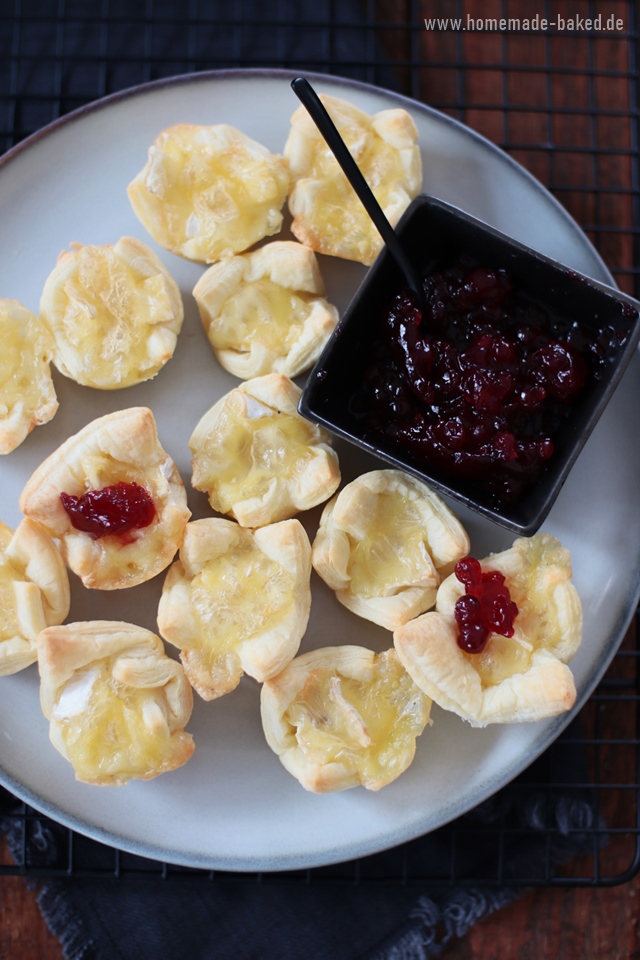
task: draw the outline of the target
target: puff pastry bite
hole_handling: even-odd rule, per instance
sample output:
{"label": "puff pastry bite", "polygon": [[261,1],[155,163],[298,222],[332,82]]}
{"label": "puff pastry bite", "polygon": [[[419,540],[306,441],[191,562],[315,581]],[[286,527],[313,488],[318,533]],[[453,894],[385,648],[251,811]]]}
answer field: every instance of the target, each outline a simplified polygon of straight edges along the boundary
{"label": "puff pastry bite", "polygon": [[192,260],[210,262],[246,250],[258,241],[279,231],[282,223],[282,210],[289,187],[289,175],[286,161],[233,127],[223,124],[208,126],[178,124],[161,132],[150,148],[147,164],[127,188],[134,212],[155,240],[169,251]]}
{"label": "puff pastry bite", "polygon": [[287,519],[328,499],[338,487],[340,480],[338,459],[330,444],[330,436],[326,431],[301,417],[296,411],[301,390],[284,375],[272,374],[245,382],[221,398],[200,420],[189,441],[193,457],[192,485],[198,490],[205,491],[214,510],[234,517],[242,526],[255,527]]}
{"label": "puff pastry bite", "polygon": [[139,240],[124,236],[115,245],[95,246],[72,243],[70,251],[63,251],[45,284],[40,304],[41,318],[53,335],[53,362],[61,373],[83,385],[101,389],[124,388],[153,378],[173,355],[183,320],[183,305],[178,286],[156,254]]}
{"label": "puff pastry bite", "polygon": [[169,565],[178,549],[189,517],[185,489],[175,464],[159,443],[154,416],[148,408],[140,407],[115,412],[91,422],[50,455],[36,470],[27,483],[20,498],[21,511],[42,525],[53,538],[59,540],[63,558],[88,588],[109,589],[129,587],[150,579]]}
{"label": "puff pastry bite", "polygon": [[181,649],[181,659],[192,686],[207,701],[234,690],[244,673],[261,682],[278,673],[296,654],[307,626],[311,603],[310,580],[310,544],[306,533],[299,521],[292,519],[253,530],[243,528],[233,521],[217,518],[208,518],[188,523],[179,559],[167,573],[158,612],[158,629],[164,638]]}
{"label": "puff pastry bite", "polygon": [[17,300],[0,299],[0,335],[2,346],[0,357],[0,454],[8,454],[19,446],[35,426],[49,422],[59,408],[50,370],[52,347],[48,333],[37,317]]}
{"label": "puff pastry bite", "polygon": [[289,772],[309,791],[322,793],[339,791],[360,785],[376,791],[396,779],[411,763],[415,754],[416,739],[429,721],[431,702],[415,685],[402,666],[393,649],[377,654],[358,645],[318,649],[295,659],[277,676],[264,684],[261,693],[261,715],[267,742]]}
{"label": "puff pastry bite", "polygon": [[37,658],[36,642],[39,633],[47,626],[61,624],[68,614],[70,603],[69,583],[66,568],[55,544],[42,528],[25,518],[14,531],[0,521],[0,676],[13,674],[35,662]]}
{"label": "puff pastry bite", "polygon": [[206,271],[193,290],[204,327],[217,359],[225,369],[242,380],[277,372],[294,378],[316,361],[338,320],[337,310],[323,298],[324,287],[313,250],[292,241],[274,241],[253,252],[236,256],[215,264]]}
{"label": "puff pastry bite", "polygon": [[344,487],[325,507],[312,550],[312,565],[344,606],[360,616],[392,630],[433,606],[440,581],[469,550],[469,539],[462,525],[442,499],[425,484],[399,470],[379,470],[364,474]]}
{"label": "puff pastry bite", "polygon": [[482,573],[500,572],[517,611],[510,636],[491,631],[482,653],[468,653],[458,645],[458,627],[455,617],[456,602],[466,593],[466,588],[453,573],[439,588],[436,609],[399,628],[394,635],[394,644],[400,658],[418,686],[443,708],[454,712],[475,726],[498,722],[532,721],[556,715],[572,707],[576,694],[573,677],[567,664],[579,647],[582,631],[582,608],[577,592],[571,581],[571,563],[569,551],[550,535],[538,534],[533,537],[517,539],[510,550],[490,556],[481,562]]}
{"label": "puff pastry bite", "polygon": [[183,730],[192,712],[193,696],[181,665],[167,656],[160,638],[148,630],[132,624],[115,621],[75,622],[45,629],[38,638],[38,658],[41,680],[41,704],[44,715],[50,722],[50,738],[54,746],[73,766],[78,780],[95,785],[119,786],[133,779],[150,779],[181,766],[190,758],[194,750],[193,738]]}
{"label": "puff pastry bite", "polygon": [[[283,152],[289,162],[293,183],[288,207],[293,217],[292,231],[299,240],[319,252],[371,264],[383,246],[381,238],[306,109],[301,105],[291,117],[291,129]],[[411,200],[420,190],[422,175],[421,157],[417,142],[418,133],[412,117],[404,109],[388,109],[370,116],[345,100],[320,94],[321,99],[389,220],[395,225]]]}

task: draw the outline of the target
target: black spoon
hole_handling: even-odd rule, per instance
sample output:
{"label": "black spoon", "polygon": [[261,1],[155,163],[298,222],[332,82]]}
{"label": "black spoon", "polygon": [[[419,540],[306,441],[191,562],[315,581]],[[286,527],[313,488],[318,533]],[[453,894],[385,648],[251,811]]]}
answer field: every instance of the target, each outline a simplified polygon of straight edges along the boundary
{"label": "black spoon", "polygon": [[416,297],[424,317],[427,312],[425,293],[418,273],[407,256],[394,229],[385,215],[349,150],[329,115],[313,88],[305,78],[296,77],[291,84],[293,90],[309,113],[380,234],[383,240],[404,276],[406,281]]}

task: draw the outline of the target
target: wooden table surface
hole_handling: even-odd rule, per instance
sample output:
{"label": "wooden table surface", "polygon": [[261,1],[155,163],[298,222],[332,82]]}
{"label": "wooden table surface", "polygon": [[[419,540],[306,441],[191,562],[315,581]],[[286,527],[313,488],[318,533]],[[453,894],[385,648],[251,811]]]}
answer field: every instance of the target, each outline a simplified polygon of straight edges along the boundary
{"label": "wooden table surface", "polygon": [[[417,90],[411,64],[416,55],[415,34],[390,31],[385,40],[385,48],[408,92],[445,109],[496,142],[513,144],[512,155],[542,180],[556,187],[556,195],[585,227],[610,265],[621,269],[616,276],[622,287],[630,292],[633,261],[632,206],[629,197],[632,173],[627,152],[633,140],[629,120],[631,86],[626,75],[631,68],[629,43],[621,35],[591,46],[586,35],[524,36],[489,33],[425,32],[418,37],[418,56],[423,64]],[[638,932],[640,881],[638,877],[623,886],[589,889],[541,888],[525,892],[519,900],[475,926],[462,941],[452,942],[441,956],[446,960],[541,960],[558,957],[568,960],[629,960],[640,957],[640,940]],[[381,0],[376,5],[377,19],[397,23],[418,17],[459,15],[485,17],[547,15],[585,15],[585,8],[626,18],[630,6],[620,0],[588,5],[580,0],[550,0],[534,8],[524,0],[465,0],[464,7],[446,0],[424,0],[418,3]],[[63,955],[57,940],[49,933],[36,904],[36,895],[19,876],[0,876],[0,959],[5,960],[60,960]],[[599,141],[620,149],[596,157]],[[597,217],[604,228],[601,234],[588,228]],[[477,70],[459,71],[463,62],[479,65]],[[602,72],[589,78],[586,71],[595,67]],[[464,99],[464,111],[453,101]],[[597,105],[600,115],[594,120],[593,106]],[[502,109],[506,97],[510,108]],[[521,112],[512,105],[522,103]]]}

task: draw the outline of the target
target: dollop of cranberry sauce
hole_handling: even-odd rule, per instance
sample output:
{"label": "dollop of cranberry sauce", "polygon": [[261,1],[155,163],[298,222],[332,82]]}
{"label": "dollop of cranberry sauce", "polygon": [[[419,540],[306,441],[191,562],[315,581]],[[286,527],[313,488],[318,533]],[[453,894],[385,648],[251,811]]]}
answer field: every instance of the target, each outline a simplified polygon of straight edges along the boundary
{"label": "dollop of cranberry sauce", "polygon": [[423,280],[429,312],[424,318],[408,288],[398,293],[383,311],[380,330],[364,372],[364,392],[355,403],[370,423],[369,438],[390,438],[417,459],[449,475],[483,488],[490,502],[514,502],[540,475],[554,452],[554,436],[574,401],[589,382],[597,379],[628,336],[628,326],[595,328],[549,314],[533,300],[517,291],[506,271],[490,269],[461,258],[450,266],[433,268]]}
{"label": "dollop of cranberry sauce", "polygon": [[96,490],[91,490],[79,497],[64,492],[60,493],[60,498],[74,528],[88,534],[95,540],[108,535],[122,536],[135,529],[140,529],[150,525],[156,514],[155,506],[149,492],[142,486],[134,482],[121,482]]}
{"label": "dollop of cranberry sauce", "polygon": [[463,651],[474,654],[481,653],[484,649],[491,633],[496,633],[506,637],[512,637],[514,633],[514,621],[519,612],[516,603],[511,600],[509,589],[505,584],[505,576],[498,571],[483,571],[480,562],[471,556],[461,560],[456,564],[455,573],[458,580],[465,585],[465,594],[459,598],[455,605],[454,614],[458,630],[457,644]]}

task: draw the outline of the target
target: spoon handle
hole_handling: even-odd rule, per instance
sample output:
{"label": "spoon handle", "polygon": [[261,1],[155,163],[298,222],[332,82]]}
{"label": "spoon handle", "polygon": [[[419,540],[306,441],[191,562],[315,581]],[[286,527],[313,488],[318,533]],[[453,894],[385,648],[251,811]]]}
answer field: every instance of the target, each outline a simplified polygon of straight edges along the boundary
{"label": "spoon handle", "polygon": [[336,159],[403,273],[420,304],[424,305],[424,293],[420,278],[406,254],[395,231],[385,215],[349,150],[324,106],[313,88],[305,78],[299,77],[293,80],[291,84],[293,90],[307,110],[317,126]]}

